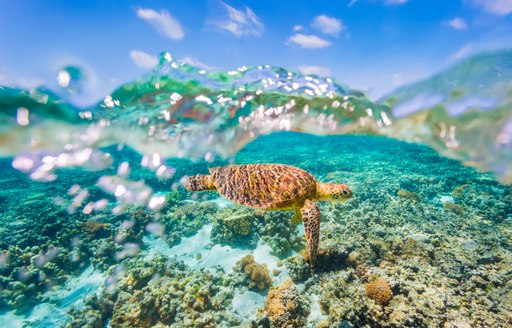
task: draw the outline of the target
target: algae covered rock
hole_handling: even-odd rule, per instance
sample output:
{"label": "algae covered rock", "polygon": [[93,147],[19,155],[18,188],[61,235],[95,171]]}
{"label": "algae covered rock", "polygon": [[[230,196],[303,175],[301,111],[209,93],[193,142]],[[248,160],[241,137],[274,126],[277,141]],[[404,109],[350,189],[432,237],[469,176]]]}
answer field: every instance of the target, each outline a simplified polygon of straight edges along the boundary
{"label": "algae covered rock", "polygon": [[452,202],[447,202],[443,203],[443,209],[450,211],[458,215],[463,215],[464,213],[464,208],[461,206]]}
{"label": "algae covered rock", "polygon": [[96,237],[100,236],[106,232],[108,227],[108,224],[99,222],[94,220],[85,220],[87,221],[83,222],[82,229],[83,227],[84,232],[92,236]]}
{"label": "algae covered rock", "polygon": [[403,189],[402,189],[398,191],[397,195],[402,198],[414,201],[421,201],[421,196],[415,192],[410,191]]}
{"label": "algae covered rock", "polygon": [[309,305],[306,300],[296,288],[291,280],[286,280],[282,285],[275,289],[270,290],[266,299],[265,310],[277,327],[304,327],[308,316],[310,312]]}

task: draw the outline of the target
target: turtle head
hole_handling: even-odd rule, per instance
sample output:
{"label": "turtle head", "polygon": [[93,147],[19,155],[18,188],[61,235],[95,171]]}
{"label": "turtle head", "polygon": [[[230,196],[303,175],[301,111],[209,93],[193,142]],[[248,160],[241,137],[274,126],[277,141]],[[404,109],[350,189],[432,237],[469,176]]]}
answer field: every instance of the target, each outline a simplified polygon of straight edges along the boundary
{"label": "turtle head", "polygon": [[348,186],[344,184],[325,184],[321,183],[317,188],[317,196],[319,200],[322,200],[338,202],[344,201],[353,197],[352,189]]}

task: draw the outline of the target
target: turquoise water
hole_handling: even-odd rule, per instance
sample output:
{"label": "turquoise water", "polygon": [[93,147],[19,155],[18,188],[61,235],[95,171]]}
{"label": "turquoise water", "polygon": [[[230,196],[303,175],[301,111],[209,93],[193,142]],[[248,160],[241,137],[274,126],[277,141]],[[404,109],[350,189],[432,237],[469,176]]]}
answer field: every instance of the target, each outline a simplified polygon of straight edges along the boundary
{"label": "turquoise water", "polygon": [[[512,321],[512,202],[510,149],[510,51],[480,55],[417,85],[401,88],[378,103],[334,80],[301,75],[281,68],[251,67],[232,72],[205,73],[189,65],[177,66],[164,53],[159,66],[148,76],[120,88],[96,106],[76,108],[43,88],[30,90],[0,88],[0,173],[0,296],[0,321],[11,327],[38,327],[269,326],[349,327],[366,326],[462,327],[467,326],[506,327]],[[348,184],[355,196],[344,203],[321,202],[320,254],[312,271],[305,258],[306,242],[301,224],[292,224],[293,211],[258,211],[232,203],[214,191],[190,192],[183,187],[185,175],[207,174],[210,167],[249,163],[285,163],[305,169],[322,182]],[[442,82],[462,72],[465,80],[450,90]],[[500,78],[482,71],[500,64]],[[475,88],[485,80],[486,88]]]}

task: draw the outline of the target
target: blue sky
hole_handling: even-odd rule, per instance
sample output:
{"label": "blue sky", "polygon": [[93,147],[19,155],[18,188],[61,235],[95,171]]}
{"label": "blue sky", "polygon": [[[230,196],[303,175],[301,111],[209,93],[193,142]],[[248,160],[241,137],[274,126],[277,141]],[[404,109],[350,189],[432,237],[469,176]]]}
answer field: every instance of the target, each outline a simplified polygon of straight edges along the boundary
{"label": "blue sky", "polygon": [[0,0],[0,84],[27,87],[44,84],[58,90],[57,71],[68,64],[82,67],[88,78],[84,92],[70,99],[79,104],[90,104],[102,98],[122,83],[136,79],[150,70],[160,52],[169,51],[175,59],[207,68],[231,69],[244,65],[276,65],[311,73],[327,74],[376,98],[403,84],[426,77],[464,57],[480,51],[511,47],[512,43],[512,0],[320,0],[310,1],[288,0],[225,0],[122,1],[106,0],[72,1],[49,0]]}

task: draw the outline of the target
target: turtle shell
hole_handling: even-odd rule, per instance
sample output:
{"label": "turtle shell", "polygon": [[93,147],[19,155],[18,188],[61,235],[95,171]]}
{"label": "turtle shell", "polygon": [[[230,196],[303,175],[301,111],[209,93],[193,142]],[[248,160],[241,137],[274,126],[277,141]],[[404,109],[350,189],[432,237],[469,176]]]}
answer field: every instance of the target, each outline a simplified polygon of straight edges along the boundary
{"label": "turtle shell", "polygon": [[315,195],[316,191],[316,179],[308,172],[293,166],[278,164],[250,164],[246,165],[233,165],[214,168],[210,169],[210,173],[213,178],[214,184],[218,191],[226,198],[242,205],[263,209],[274,209],[285,208],[295,204],[300,204],[306,199]]}

